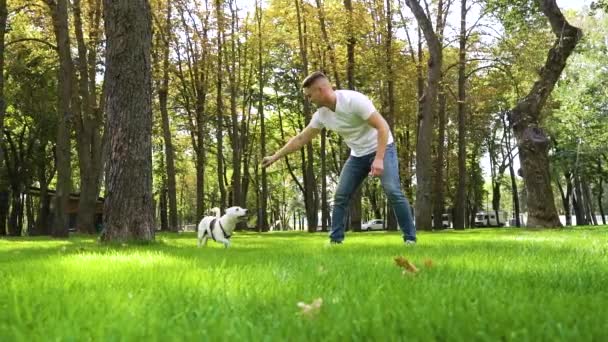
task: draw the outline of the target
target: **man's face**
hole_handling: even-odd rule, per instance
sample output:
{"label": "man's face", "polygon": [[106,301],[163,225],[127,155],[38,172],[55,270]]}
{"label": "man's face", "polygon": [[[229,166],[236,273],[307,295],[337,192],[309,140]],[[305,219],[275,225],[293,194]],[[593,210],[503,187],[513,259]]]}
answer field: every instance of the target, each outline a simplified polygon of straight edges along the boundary
{"label": "man's face", "polygon": [[312,84],[308,87],[303,89],[303,92],[307,100],[318,106],[320,106],[322,102],[323,95],[322,82],[317,81]]}

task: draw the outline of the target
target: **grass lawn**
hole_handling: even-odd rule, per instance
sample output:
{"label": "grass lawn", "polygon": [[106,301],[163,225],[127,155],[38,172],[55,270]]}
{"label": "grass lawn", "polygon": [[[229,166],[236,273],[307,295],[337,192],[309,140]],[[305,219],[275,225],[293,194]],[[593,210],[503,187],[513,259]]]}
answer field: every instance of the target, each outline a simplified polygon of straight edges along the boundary
{"label": "grass lawn", "polygon": [[[290,233],[235,233],[231,250],[210,241],[208,248],[197,249],[194,233],[157,235],[157,242],[147,245],[100,246],[91,236],[77,236],[64,241],[41,238],[0,238],[0,341],[70,340],[75,341],[152,340],[311,341],[490,340],[537,341],[541,340],[596,341],[608,339],[608,227],[554,230],[478,229],[459,232],[419,233],[419,245],[405,246],[396,232],[348,233],[344,245],[328,246],[325,234]],[[393,260],[399,256],[407,258],[420,270],[414,275],[403,271]],[[297,302],[310,303],[317,298],[323,299],[320,307],[305,313]]]}

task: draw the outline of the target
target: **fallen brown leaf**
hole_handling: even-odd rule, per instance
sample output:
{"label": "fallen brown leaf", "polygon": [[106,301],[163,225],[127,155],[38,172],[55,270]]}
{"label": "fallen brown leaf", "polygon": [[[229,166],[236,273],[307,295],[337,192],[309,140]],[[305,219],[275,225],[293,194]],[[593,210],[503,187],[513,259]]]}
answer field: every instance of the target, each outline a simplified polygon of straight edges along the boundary
{"label": "fallen brown leaf", "polygon": [[406,271],[412,273],[416,273],[419,271],[417,267],[412,263],[408,260],[401,256],[399,256],[394,259],[397,265],[402,268],[404,269],[404,273]]}

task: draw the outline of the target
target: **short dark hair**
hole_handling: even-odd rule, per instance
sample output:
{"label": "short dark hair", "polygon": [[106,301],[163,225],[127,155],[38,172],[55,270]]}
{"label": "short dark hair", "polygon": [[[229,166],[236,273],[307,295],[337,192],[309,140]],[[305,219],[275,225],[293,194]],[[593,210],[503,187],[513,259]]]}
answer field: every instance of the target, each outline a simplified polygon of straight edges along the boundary
{"label": "short dark hair", "polygon": [[323,78],[328,79],[326,75],[322,72],[320,71],[315,71],[306,77],[302,83],[302,88],[306,88],[310,86],[317,80],[321,78]]}

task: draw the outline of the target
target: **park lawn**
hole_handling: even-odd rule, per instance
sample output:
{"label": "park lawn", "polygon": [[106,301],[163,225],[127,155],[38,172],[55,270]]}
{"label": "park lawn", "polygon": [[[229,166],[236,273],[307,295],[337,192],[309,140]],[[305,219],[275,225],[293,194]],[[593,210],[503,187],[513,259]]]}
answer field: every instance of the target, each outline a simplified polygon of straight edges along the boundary
{"label": "park lawn", "polygon": [[[608,339],[608,226],[535,231],[510,228],[420,233],[418,246],[405,246],[396,232],[348,233],[344,245],[328,246],[326,235],[295,232],[282,232],[262,234],[237,232],[231,249],[225,249],[211,240],[208,248],[197,249],[194,233],[158,234],[154,243],[143,245],[139,244],[101,245],[91,236],[76,236],[66,240],[55,240],[44,237],[0,238],[0,341],[95,340],[305,341],[491,340],[537,341],[542,340],[588,341]],[[396,266],[394,258],[400,256],[410,260],[419,270],[415,275]],[[304,314],[297,302],[309,303],[318,298],[322,299],[321,307]]]}

